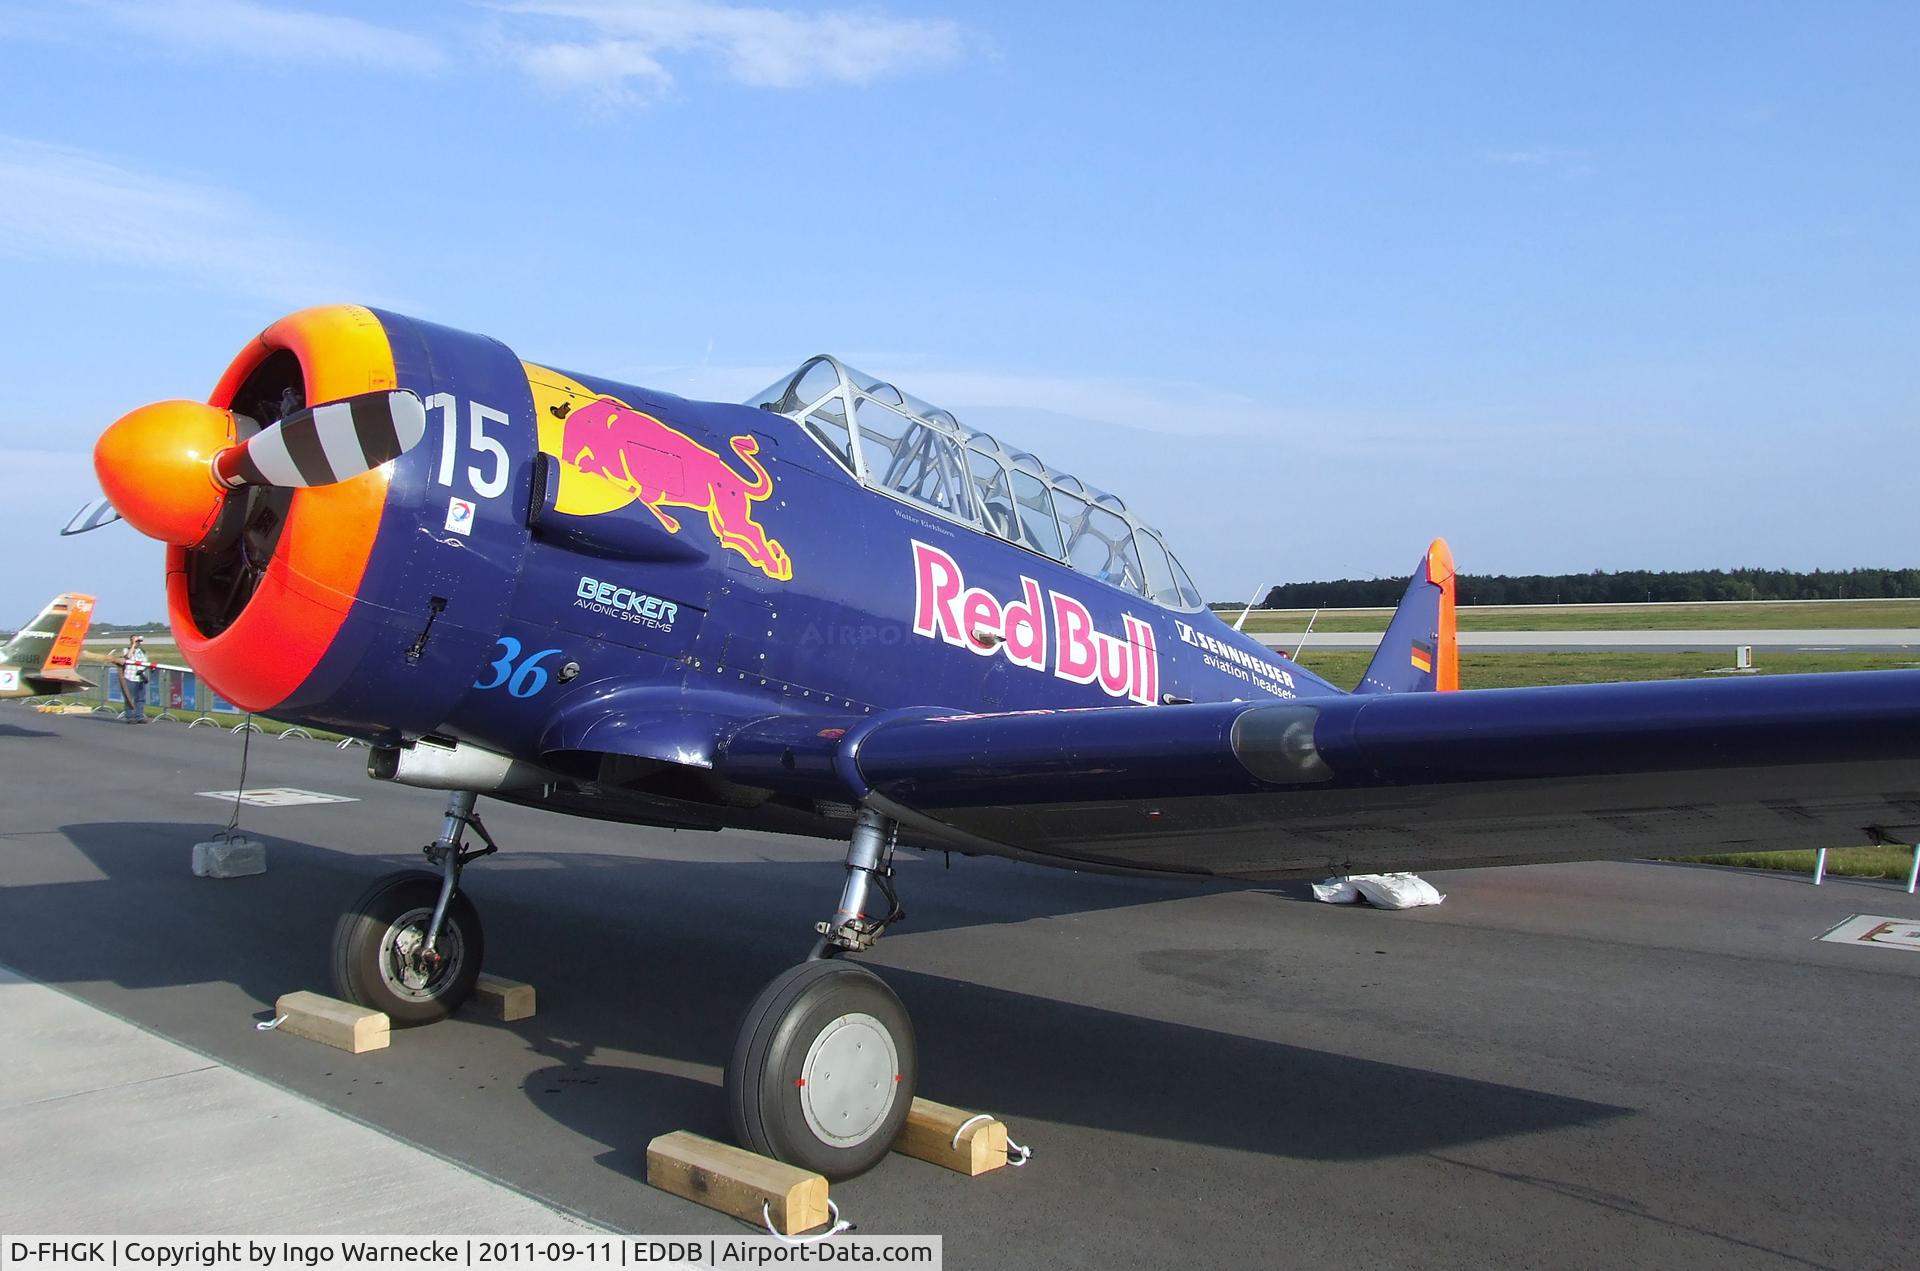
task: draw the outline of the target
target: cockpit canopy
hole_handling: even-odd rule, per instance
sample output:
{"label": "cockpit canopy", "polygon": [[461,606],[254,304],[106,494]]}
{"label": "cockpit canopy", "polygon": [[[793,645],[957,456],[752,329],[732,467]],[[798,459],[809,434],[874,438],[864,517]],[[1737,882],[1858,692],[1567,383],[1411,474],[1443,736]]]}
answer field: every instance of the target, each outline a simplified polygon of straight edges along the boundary
{"label": "cockpit canopy", "polygon": [[963,425],[951,413],[821,354],[747,402],[790,418],[857,479],[869,487],[976,528],[1174,609],[1198,610],[1203,602],[1185,570],[1166,548],[1158,533],[1134,517],[1122,500],[1048,467],[1031,454],[1009,449],[993,437]]}

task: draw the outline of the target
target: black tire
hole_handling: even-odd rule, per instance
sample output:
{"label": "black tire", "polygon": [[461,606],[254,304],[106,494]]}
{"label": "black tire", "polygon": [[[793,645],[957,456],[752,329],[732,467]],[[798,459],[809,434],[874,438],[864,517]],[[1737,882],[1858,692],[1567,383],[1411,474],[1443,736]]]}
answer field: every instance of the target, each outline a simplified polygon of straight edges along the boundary
{"label": "black tire", "polygon": [[393,1027],[413,1027],[437,1022],[452,1013],[471,992],[480,972],[484,953],[484,936],[476,911],[463,892],[456,891],[450,902],[437,948],[444,956],[443,966],[423,977],[394,958],[396,941],[423,937],[440,894],[441,875],[413,869],[384,876],[373,883],[338,920],[333,938],[332,961],[335,991],[338,997],[386,1013]]}
{"label": "black tire", "polygon": [[[795,966],[771,982],[747,1009],[726,1074],[726,1092],[734,1133],[743,1147],[839,1181],[862,1173],[886,1157],[907,1118],[917,1084],[917,1049],[910,1020],[900,1000],[882,980],[861,966],[838,960],[817,960]],[[837,1056],[847,1061],[837,1085],[821,1066]],[[824,1051],[808,1070],[816,1047]]]}

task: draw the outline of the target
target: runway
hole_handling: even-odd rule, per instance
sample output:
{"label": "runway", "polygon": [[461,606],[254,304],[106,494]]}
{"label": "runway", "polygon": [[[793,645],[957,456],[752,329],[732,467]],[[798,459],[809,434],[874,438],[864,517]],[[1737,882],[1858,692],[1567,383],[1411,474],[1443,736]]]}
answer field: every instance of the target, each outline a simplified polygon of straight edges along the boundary
{"label": "runway", "polygon": [[[1584,652],[1607,651],[1656,652],[1728,652],[1743,644],[1759,650],[1785,651],[1914,650],[1920,658],[1920,629],[1743,629],[1604,631],[1473,631],[1458,633],[1460,648],[1471,651]],[[1339,650],[1372,650],[1378,646],[1382,633],[1311,632],[1306,638],[1304,649]],[[1269,647],[1292,651],[1302,643],[1299,633],[1250,633]]]}
{"label": "runway", "polygon": [[[869,957],[914,1012],[925,1096],[1002,1115],[1035,1161],[971,1180],[898,1156],[833,1194],[863,1233],[942,1232],[948,1266],[1611,1266],[1848,1267],[1907,1262],[1920,1183],[1920,1085],[1911,1075],[1920,955],[1815,941],[1849,914],[1920,914],[1898,887],[1640,862],[1432,874],[1447,903],[1399,915],[1311,904],[1302,888],[1157,883],[909,853],[898,879],[908,917]],[[189,875],[189,845],[225,823],[230,805],[194,793],[235,787],[241,739],[164,723],[139,728],[0,705],[0,964],[407,1146],[471,1168],[522,1200],[627,1231],[740,1231],[728,1219],[643,1185],[646,1142],[674,1128],[727,1137],[719,1083],[737,1017],[763,983],[799,957],[839,891],[840,844],[748,834],[674,834],[549,817],[481,801],[503,851],[466,875],[487,932],[488,969],[538,986],[537,1018],[506,1026],[464,1014],[360,1058],[253,1027],[280,992],[326,986],[326,947],[337,911],[377,874],[413,863],[437,825],[440,796],[366,781],[362,751],[256,737],[248,785],[297,787],[357,801],[243,810],[241,827],[269,844],[268,875],[216,883]],[[22,1166],[21,1111],[0,1103],[0,1227],[45,1231],[9,1181]],[[53,1159],[114,1127],[74,1116],[49,1140],[44,1106],[32,1150]],[[356,1181],[364,1206],[389,1209],[407,1180],[369,1171]],[[129,1231],[141,1221],[106,1208],[66,1230]],[[353,1188],[341,1188],[340,1224],[355,1220]]]}

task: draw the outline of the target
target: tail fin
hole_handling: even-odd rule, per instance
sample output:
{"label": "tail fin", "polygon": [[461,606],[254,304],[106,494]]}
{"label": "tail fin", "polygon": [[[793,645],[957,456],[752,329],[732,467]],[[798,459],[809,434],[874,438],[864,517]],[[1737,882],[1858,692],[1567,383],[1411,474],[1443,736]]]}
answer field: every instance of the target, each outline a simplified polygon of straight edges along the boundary
{"label": "tail fin", "polygon": [[1455,573],[1450,549],[1444,539],[1435,539],[1418,567],[1356,692],[1363,694],[1453,690],[1459,688],[1455,603]]}
{"label": "tail fin", "polygon": [[79,679],[77,668],[81,657],[85,637],[93,617],[95,598],[90,595],[69,593],[56,599],[55,606],[65,601],[66,609],[61,626],[40,672],[43,677],[53,679]]}
{"label": "tail fin", "polygon": [[0,652],[0,660],[19,667],[30,677],[51,680],[81,680],[77,668],[80,661],[85,635],[92,621],[95,599],[90,595],[67,593],[54,598],[30,624],[20,630]]}

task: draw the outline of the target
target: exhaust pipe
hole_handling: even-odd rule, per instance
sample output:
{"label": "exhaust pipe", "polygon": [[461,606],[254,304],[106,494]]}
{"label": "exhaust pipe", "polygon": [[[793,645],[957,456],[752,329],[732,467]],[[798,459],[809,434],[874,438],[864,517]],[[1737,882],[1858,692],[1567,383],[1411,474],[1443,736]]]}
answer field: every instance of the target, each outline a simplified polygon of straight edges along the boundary
{"label": "exhaust pipe", "polygon": [[476,746],[425,737],[409,747],[377,747],[369,751],[368,775],[374,779],[428,789],[484,793],[532,788],[549,784],[555,778],[546,769]]}

